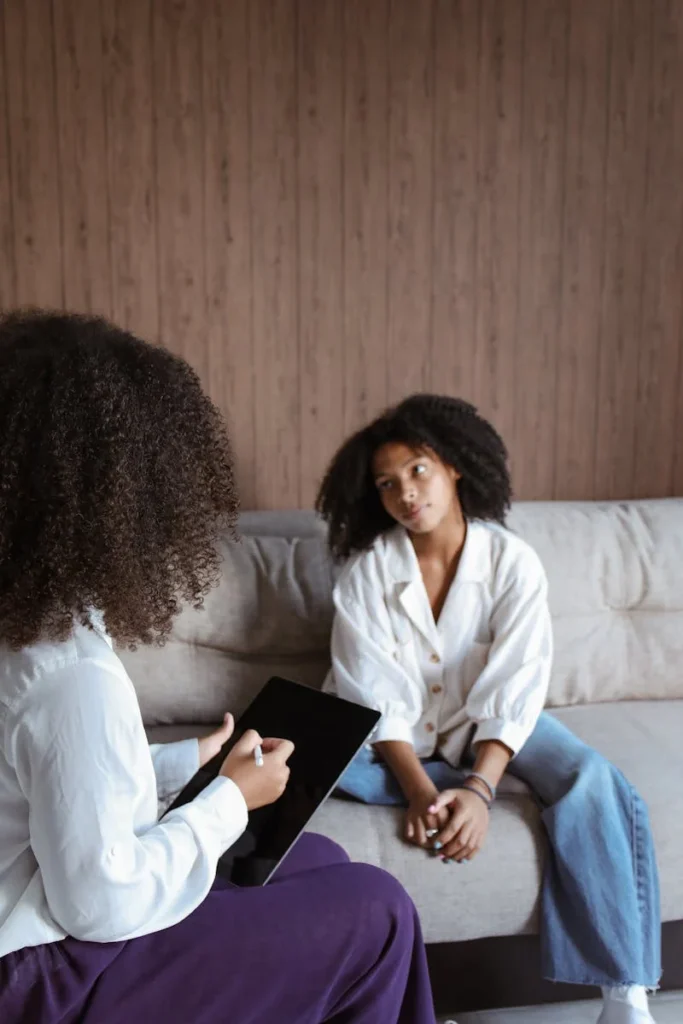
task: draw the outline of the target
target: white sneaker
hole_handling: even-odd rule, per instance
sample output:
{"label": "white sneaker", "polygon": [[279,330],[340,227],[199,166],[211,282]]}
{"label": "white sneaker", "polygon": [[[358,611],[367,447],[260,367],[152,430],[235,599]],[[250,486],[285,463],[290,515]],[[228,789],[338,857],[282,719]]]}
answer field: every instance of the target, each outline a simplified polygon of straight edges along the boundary
{"label": "white sneaker", "polygon": [[657,1024],[650,1013],[624,1003],[614,1002],[606,1003],[596,1024]]}
{"label": "white sneaker", "polygon": [[643,986],[617,986],[602,989],[604,1003],[602,1012],[598,1020],[598,1024],[656,1024],[649,1011],[647,991]]}

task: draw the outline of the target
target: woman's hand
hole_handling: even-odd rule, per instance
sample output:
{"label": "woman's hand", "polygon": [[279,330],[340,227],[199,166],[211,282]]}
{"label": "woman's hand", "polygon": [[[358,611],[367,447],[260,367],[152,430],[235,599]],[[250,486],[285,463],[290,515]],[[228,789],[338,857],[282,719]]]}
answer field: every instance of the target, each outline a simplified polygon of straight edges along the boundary
{"label": "woman's hand", "polygon": [[[286,763],[294,750],[294,745],[289,740],[277,739],[262,739],[256,731],[248,730],[235,745],[224,761],[219,774],[233,780],[240,790],[250,811],[275,802],[285,790],[291,772]],[[261,745],[263,754],[263,763],[260,767],[255,761],[254,752],[257,745]]]}
{"label": "woman's hand", "polygon": [[226,713],[221,727],[212,733],[198,740],[199,750],[199,764],[201,768],[220,752],[223,746],[230,738],[234,730],[234,718],[230,713]]}
{"label": "woman's hand", "polygon": [[437,814],[447,810],[449,814],[449,820],[432,841],[432,848],[438,851],[442,859],[460,862],[472,859],[480,850],[485,840],[489,824],[489,812],[483,800],[474,793],[466,789],[459,788],[443,791],[429,808],[429,813]]}
{"label": "woman's hand", "polygon": [[449,810],[444,807],[436,813],[430,813],[430,808],[438,798],[438,790],[432,785],[425,785],[424,788],[415,791],[411,794],[404,820],[404,839],[408,842],[421,847],[425,847],[430,845],[429,833],[435,831],[447,823],[449,816]]}

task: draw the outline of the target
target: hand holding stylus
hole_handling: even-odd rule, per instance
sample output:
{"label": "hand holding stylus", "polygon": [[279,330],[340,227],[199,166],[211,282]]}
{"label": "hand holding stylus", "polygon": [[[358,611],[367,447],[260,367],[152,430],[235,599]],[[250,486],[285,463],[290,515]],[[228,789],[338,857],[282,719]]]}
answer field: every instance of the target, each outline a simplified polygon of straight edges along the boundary
{"label": "hand holding stylus", "polygon": [[[264,739],[254,730],[248,730],[235,745],[221,766],[220,775],[231,778],[242,792],[250,811],[274,802],[282,795],[288,782],[290,771],[287,762],[294,750],[294,745],[289,740],[272,738]],[[259,761],[259,746],[261,756]]]}

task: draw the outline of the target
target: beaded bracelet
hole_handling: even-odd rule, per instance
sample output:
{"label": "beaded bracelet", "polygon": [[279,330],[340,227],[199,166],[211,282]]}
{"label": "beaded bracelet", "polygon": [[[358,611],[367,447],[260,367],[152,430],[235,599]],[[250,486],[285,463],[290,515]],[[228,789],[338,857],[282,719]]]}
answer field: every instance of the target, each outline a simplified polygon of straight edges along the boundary
{"label": "beaded bracelet", "polygon": [[473,778],[478,780],[484,784],[490,793],[490,800],[493,801],[496,797],[496,787],[492,786],[485,776],[475,771],[468,771],[466,779]]}
{"label": "beaded bracelet", "polygon": [[479,797],[485,804],[488,810],[490,811],[492,801],[490,801],[477,789],[473,786],[468,785],[465,781],[459,788],[467,790],[473,793]]}

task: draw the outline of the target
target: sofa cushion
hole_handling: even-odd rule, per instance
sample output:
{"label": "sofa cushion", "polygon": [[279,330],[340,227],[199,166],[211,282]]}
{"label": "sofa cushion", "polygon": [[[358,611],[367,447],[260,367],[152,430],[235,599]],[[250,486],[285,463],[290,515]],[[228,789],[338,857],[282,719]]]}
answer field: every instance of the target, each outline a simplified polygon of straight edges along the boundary
{"label": "sofa cushion", "polygon": [[243,535],[237,543],[225,537],[221,542],[222,571],[219,585],[207,595],[202,610],[186,608],[175,622],[171,638],[165,646],[118,652],[135,684],[145,723],[202,722],[218,721],[228,709],[238,714],[271,675],[282,675],[310,685],[320,686],[329,666],[329,639],[332,617],[333,567],[320,536],[273,537]]}
{"label": "sofa cushion", "polygon": [[[312,820],[311,829],[326,834],[341,844],[354,860],[367,861],[387,869],[401,881],[416,902],[428,942],[457,941],[481,937],[536,932],[538,928],[538,901],[545,846],[539,813],[524,784],[507,776],[501,785],[501,794],[494,806],[487,843],[470,865],[445,865],[396,839],[401,815],[396,809],[361,805],[333,798],[326,803]],[[683,849],[683,747],[683,700],[662,702],[624,702],[563,709],[553,712],[560,720],[619,767],[644,797],[649,809],[661,875],[663,920],[683,920],[683,874],[679,852]],[[196,729],[150,729],[151,740],[184,738]]]}
{"label": "sofa cushion", "polygon": [[549,577],[549,598],[555,644],[554,666],[547,705],[562,706],[587,702],[647,698],[683,698],[683,540],[683,501],[679,499],[598,503],[533,502],[514,505],[508,524],[536,548]]}
{"label": "sofa cushion", "polygon": [[[519,503],[513,507],[508,524],[536,548],[548,573],[556,652],[548,702],[550,707],[626,699],[683,697],[683,528],[683,499],[618,503]],[[121,653],[137,689],[146,723],[219,721],[226,707],[239,712],[272,674],[281,674],[314,685],[321,685],[328,667],[332,608],[331,593],[336,571],[326,552],[323,525],[312,512],[257,512],[241,516],[242,541],[222,540],[223,571],[220,585],[208,596],[202,611],[186,610],[176,621],[171,640],[165,648]]]}
{"label": "sofa cushion", "polygon": [[[393,873],[404,885],[416,902],[428,942],[456,941],[488,936],[517,934],[538,931],[538,903],[545,846],[540,817],[531,796],[503,791],[494,807],[487,842],[478,856],[468,865],[446,865],[396,840],[401,813],[389,808],[369,807],[335,799],[326,802],[310,826],[344,845],[354,860],[369,860]],[[683,773],[683,701],[673,702],[634,702],[565,709],[553,713],[571,729],[615,763],[634,784],[648,804],[661,874],[663,920],[683,919],[683,874],[679,852],[683,849],[683,789],[679,783]]]}

